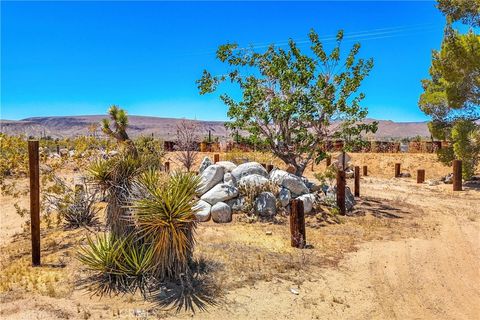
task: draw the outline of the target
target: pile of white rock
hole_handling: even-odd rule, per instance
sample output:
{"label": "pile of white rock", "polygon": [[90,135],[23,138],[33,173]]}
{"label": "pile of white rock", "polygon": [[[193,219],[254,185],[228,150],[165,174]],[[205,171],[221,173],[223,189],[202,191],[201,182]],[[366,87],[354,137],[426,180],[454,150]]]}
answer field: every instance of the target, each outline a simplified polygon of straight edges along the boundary
{"label": "pile of white rock", "polygon": [[[239,190],[244,189],[239,186],[260,187],[265,184],[273,182],[278,188],[277,198],[272,192],[265,191],[258,194],[253,203],[255,214],[261,217],[273,217],[279,210],[278,206],[287,207],[291,199],[302,199],[305,213],[309,213],[313,208],[316,201],[322,201],[326,203],[334,203],[336,196],[336,186],[321,186],[309,181],[304,177],[300,177],[276,168],[269,173],[262,165],[256,162],[249,162],[238,165],[228,161],[220,161],[215,164],[206,156],[199,167],[200,184],[197,190],[198,202],[194,208],[198,221],[207,221],[211,219],[218,223],[226,223],[232,221],[232,212],[237,211],[242,212],[246,200]],[[347,207],[350,211],[355,201],[351,192],[347,188]]]}

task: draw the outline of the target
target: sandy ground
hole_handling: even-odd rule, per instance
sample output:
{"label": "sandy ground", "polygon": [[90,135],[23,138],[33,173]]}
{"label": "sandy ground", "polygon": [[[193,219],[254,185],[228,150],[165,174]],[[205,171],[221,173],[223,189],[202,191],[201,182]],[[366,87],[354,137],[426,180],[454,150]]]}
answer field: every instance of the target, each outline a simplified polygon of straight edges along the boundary
{"label": "sandy ground", "polygon": [[[417,155],[413,158],[401,159],[399,155],[387,155],[379,164],[369,163],[370,159],[355,157],[354,162],[367,163],[371,169],[370,176],[361,179],[361,197],[354,216],[341,218],[339,224],[319,221],[313,216],[307,217],[307,241],[313,248],[301,250],[289,247],[288,222],[274,224],[261,222],[252,224],[241,222],[238,216],[232,224],[219,225],[209,222],[198,226],[196,255],[218,266],[212,271],[219,290],[215,298],[217,305],[207,305],[207,311],[182,311],[178,314],[172,311],[159,311],[153,303],[145,303],[138,296],[97,297],[78,287],[73,280],[82,276],[78,264],[72,256],[83,231],[66,232],[61,230],[43,231],[45,264],[42,268],[29,268],[28,234],[22,234],[22,219],[13,212],[13,199],[6,197],[1,198],[1,237],[3,289],[0,295],[0,318],[5,319],[123,319],[140,318],[185,319],[343,319],[480,319],[480,189],[470,189],[454,193],[449,185],[430,186],[416,184],[414,179],[389,179],[395,161],[400,160],[406,169],[411,170],[423,159],[428,178],[448,173],[449,169],[431,161],[430,155]],[[56,268],[59,260],[67,266]]]}

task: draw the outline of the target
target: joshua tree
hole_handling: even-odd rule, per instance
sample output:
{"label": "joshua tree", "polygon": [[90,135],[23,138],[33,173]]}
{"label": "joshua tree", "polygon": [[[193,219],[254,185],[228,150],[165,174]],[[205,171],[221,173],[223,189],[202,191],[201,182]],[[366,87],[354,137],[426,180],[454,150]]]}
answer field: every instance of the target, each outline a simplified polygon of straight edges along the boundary
{"label": "joshua tree", "polygon": [[177,153],[176,158],[189,172],[197,157],[198,153],[197,151],[198,147],[198,137],[196,133],[198,130],[198,125],[195,121],[187,120],[183,119],[177,126],[177,131],[175,144],[175,148],[178,152]]}
{"label": "joshua tree", "polygon": [[102,119],[102,131],[107,135],[117,140],[125,149],[126,152],[137,158],[138,153],[134,144],[130,139],[126,131],[128,124],[128,119],[127,112],[115,105],[112,105],[108,111],[108,113],[113,123],[113,131],[110,125],[110,120],[106,119]]}

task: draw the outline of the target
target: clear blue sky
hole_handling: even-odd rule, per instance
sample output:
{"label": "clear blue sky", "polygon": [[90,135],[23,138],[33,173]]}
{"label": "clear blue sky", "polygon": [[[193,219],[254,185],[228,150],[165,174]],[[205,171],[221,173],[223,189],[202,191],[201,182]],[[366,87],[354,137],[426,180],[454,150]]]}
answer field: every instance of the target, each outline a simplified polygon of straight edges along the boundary
{"label": "clear blue sky", "polygon": [[[445,19],[435,7],[435,2],[314,2],[297,3],[279,2],[204,2],[198,3],[136,2],[1,2],[1,119],[18,119],[34,116],[104,114],[111,103],[128,109],[129,114],[220,120],[227,119],[226,108],[219,100],[216,94],[199,96],[195,83],[205,68],[214,72],[221,69],[221,64],[214,59],[217,46],[228,41],[238,42],[242,46],[257,45],[259,50],[264,50],[263,45],[272,43],[283,44],[290,38],[300,42],[307,39],[308,32],[312,27],[326,40],[342,27],[346,33],[345,50],[358,40],[362,45],[360,57],[374,57],[375,67],[362,87],[366,97],[363,104],[369,109],[369,117],[399,121],[420,121],[428,119],[418,110],[417,102],[422,89],[419,81],[427,76],[431,58],[431,50],[440,46]],[[308,50],[308,43],[301,47]],[[327,47],[333,43],[327,40]]]}

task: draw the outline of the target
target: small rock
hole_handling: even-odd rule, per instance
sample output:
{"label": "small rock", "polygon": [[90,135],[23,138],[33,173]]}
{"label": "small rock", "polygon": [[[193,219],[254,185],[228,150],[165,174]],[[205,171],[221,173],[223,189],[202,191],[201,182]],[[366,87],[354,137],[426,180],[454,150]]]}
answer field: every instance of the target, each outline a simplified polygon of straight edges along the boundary
{"label": "small rock", "polygon": [[224,183],[234,187],[236,186],[236,182],[235,179],[230,172],[228,172],[224,174],[223,181]]}
{"label": "small rock", "polygon": [[442,181],[446,184],[453,184],[453,173],[451,173],[446,176],[442,178]]}
{"label": "small rock", "polygon": [[401,174],[400,172],[400,177],[408,178],[411,177],[411,174],[407,172],[402,172]]}
{"label": "small rock", "polygon": [[294,288],[290,288],[290,291],[292,294],[299,295],[299,290]]}
{"label": "small rock", "polygon": [[282,187],[278,195],[279,200],[284,208],[285,207],[289,204],[289,203],[291,199],[292,198],[291,193],[287,188]]}
{"label": "small rock", "polygon": [[208,167],[213,164],[212,160],[208,157],[204,157],[201,163],[198,171],[200,175],[207,167]]}
{"label": "small rock", "polygon": [[351,179],[354,178],[354,170],[353,170],[350,168],[349,168],[345,170],[345,176],[347,179]]}
{"label": "small rock", "polygon": [[226,203],[222,202],[218,202],[211,207],[211,216],[213,221],[217,223],[227,223],[232,221],[232,216],[231,209]]}
{"label": "small rock", "polygon": [[433,179],[431,179],[424,182],[430,186],[435,186],[441,184],[441,181]]}
{"label": "small rock", "polygon": [[266,235],[272,235],[272,231],[266,231]]}

